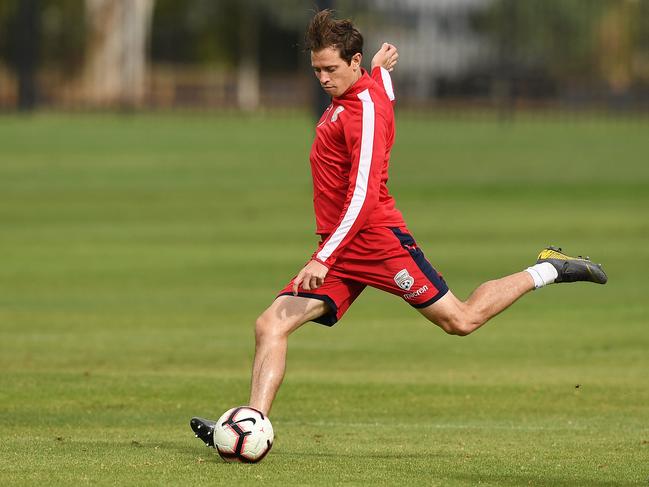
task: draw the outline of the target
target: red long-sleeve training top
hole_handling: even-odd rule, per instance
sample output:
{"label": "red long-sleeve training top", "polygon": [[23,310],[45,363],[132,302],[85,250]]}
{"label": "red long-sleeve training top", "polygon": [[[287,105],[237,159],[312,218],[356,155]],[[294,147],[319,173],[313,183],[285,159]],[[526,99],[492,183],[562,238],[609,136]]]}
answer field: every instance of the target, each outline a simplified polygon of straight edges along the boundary
{"label": "red long-sleeve training top", "polygon": [[387,188],[389,160],[395,134],[393,106],[394,94],[389,73],[383,68],[377,67],[372,70],[371,77],[364,69],[361,77],[343,95],[332,99],[332,103],[325,111],[317,125],[315,139],[312,146],[310,157],[314,189],[314,205],[316,220],[317,232],[325,239],[313,258],[329,267],[334,263],[337,257],[360,230],[373,227],[384,226],[396,227],[405,226],[401,212],[396,209],[394,200]]}

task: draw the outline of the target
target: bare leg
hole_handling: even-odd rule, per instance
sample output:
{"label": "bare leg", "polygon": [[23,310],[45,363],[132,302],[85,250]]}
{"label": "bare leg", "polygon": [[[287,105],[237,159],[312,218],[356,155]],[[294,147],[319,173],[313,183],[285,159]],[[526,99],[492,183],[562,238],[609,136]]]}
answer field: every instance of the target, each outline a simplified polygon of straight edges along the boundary
{"label": "bare leg", "polygon": [[450,291],[438,301],[427,307],[419,310],[425,317],[442,328],[448,333],[458,335],[466,335],[474,331],[500,312],[504,310],[525,294],[534,288],[534,282],[530,274],[524,271],[498,279],[486,282],[479,286],[465,302],[460,301]]}
{"label": "bare leg", "polygon": [[322,301],[315,299],[290,296],[280,296],[274,302],[256,321],[256,346],[252,372],[251,391],[249,405],[268,415],[273,401],[284,377],[286,360],[288,335],[306,322],[325,314],[328,310],[328,306]]}

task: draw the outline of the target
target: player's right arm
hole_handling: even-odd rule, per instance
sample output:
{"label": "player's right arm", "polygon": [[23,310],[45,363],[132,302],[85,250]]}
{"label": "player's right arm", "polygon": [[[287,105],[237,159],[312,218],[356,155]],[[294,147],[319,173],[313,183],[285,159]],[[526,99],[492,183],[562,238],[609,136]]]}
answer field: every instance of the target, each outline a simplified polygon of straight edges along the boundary
{"label": "player's right arm", "polygon": [[338,221],[329,235],[322,243],[313,260],[330,267],[344,248],[362,228],[379,201],[380,189],[389,135],[387,110],[379,108],[371,98],[370,90],[368,89],[358,94],[362,111],[346,122],[343,129],[351,164],[349,172],[346,198]]}
{"label": "player's right arm", "polygon": [[311,260],[298,274],[293,281],[293,288],[292,286],[293,295],[297,296],[299,287],[301,287],[307,291],[314,290],[322,285],[329,269],[323,264],[315,260]]}

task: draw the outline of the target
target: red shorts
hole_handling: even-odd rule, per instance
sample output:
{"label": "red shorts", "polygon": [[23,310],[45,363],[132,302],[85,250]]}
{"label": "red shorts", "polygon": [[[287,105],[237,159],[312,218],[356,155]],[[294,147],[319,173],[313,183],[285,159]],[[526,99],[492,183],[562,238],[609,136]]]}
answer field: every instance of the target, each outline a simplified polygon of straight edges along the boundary
{"label": "red shorts", "polygon": [[[374,227],[360,231],[342,252],[329,270],[322,286],[315,290],[307,291],[299,290],[298,296],[322,300],[329,305],[329,312],[314,321],[329,326],[335,324],[364,289],[368,285],[402,297],[407,302],[417,308],[423,308],[433,303],[446,294],[448,287],[442,277],[426,259],[422,251],[405,228]],[[292,295],[292,280],[278,295]]]}

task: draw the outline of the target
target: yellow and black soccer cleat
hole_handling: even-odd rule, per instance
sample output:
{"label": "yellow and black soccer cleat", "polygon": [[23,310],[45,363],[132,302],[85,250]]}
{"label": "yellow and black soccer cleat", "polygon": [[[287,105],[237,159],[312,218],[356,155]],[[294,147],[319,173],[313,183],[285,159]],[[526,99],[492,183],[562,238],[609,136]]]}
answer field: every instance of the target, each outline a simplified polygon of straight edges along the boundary
{"label": "yellow and black soccer cleat", "polygon": [[600,284],[605,284],[608,279],[606,274],[602,268],[601,264],[596,264],[591,261],[589,257],[571,257],[563,253],[561,248],[551,246],[542,250],[538,257],[537,263],[549,262],[556,268],[558,275],[554,282],[558,283],[567,282],[588,281]]}

